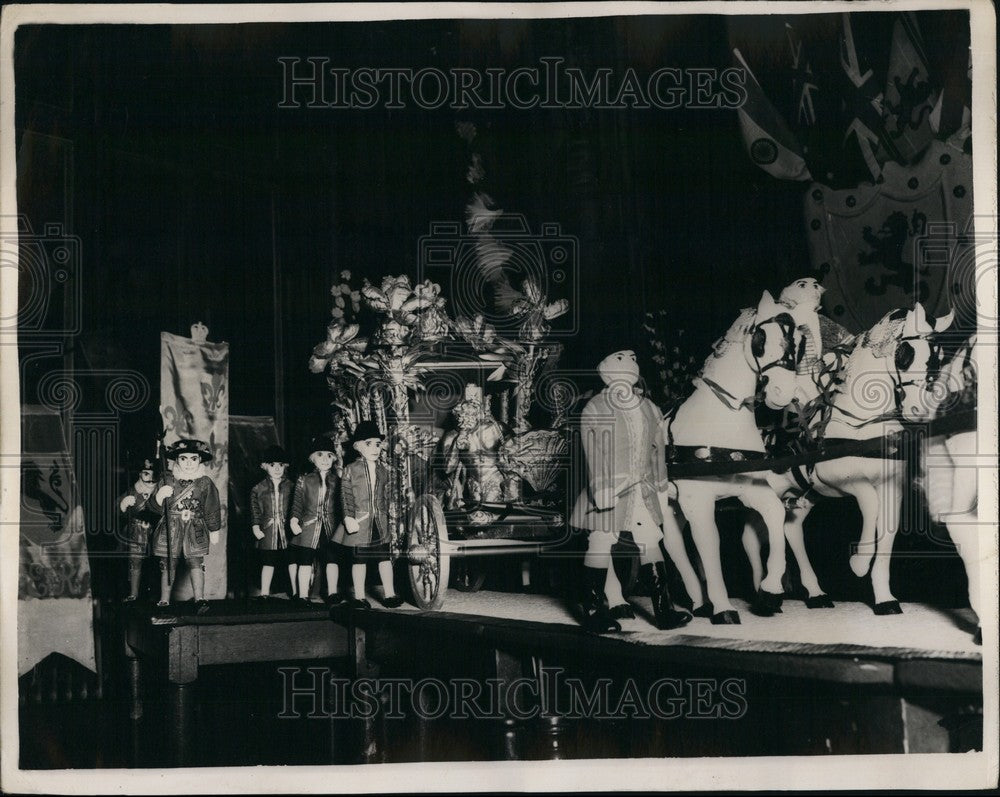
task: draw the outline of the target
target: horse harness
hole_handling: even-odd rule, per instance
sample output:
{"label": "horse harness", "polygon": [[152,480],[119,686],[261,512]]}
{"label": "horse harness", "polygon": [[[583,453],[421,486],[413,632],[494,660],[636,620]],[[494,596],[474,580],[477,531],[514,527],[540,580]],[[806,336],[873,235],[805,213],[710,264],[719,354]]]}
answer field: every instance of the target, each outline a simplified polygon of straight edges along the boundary
{"label": "horse harness", "polygon": [[[755,323],[751,341],[751,355],[754,359],[755,371],[762,378],[769,369],[777,367],[795,372],[797,363],[804,353],[804,338],[797,351],[794,343],[795,321],[789,313],[780,313],[775,316]],[[679,446],[673,443],[672,422],[678,409],[679,404],[670,410],[664,418],[668,421],[666,447],[668,461],[674,464],[724,462],[731,463],[766,459],[768,455],[764,452],[709,446]],[[708,387],[718,400],[735,413],[745,409],[753,410],[758,398],[757,393],[741,400],[716,382],[700,375],[699,380]],[[776,323],[781,330],[784,344],[781,357],[765,365],[761,365],[759,358],[764,354],[766,336],[761,327],[769,323]]]}

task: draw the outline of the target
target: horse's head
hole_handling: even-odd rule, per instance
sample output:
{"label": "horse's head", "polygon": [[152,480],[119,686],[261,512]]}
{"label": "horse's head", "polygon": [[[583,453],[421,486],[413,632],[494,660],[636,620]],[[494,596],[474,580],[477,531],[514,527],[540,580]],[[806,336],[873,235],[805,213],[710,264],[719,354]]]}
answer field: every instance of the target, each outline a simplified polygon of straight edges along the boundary
{"label": "horse's head", "polygon": [[800,327],[804,322],[803,315],[816,315],[815,310],[803,304],[792,308],[776,303],[770,293],[765,291],[758,306],[752,327],[744,342],[744,352],[748,362],[757,374],[763,386],[765,404],[772,409],[780,409],[787,406],[795,397],[798,385],[796,367],[804,352],[805,339]]}
{"label": "horse's head", "polygon": [[903,420],[910,421],[924,421],[933,416],[947,393],[947,386],[940,381],[942,365],[942,346],[935,339],[935,335],[944,332],[953,321],[954,313],[950,313],[933,322],[929,321],[921,304],[917,303],[913,309],[908,311],[893,350],[887,358],[890,363],[890,377],[893,381],[895,406]]}
{"label": "horse's head", "polygon": [[931,416],[935,417],[940,414],[955,409],[967,391],[974,390],[978,380],[978,364],[981,358],[978,349],[978,335],[974,334],[968,339],[954,346],[954,341],[944,340],[944,364],[937,379],[932,384],[927,398]]}

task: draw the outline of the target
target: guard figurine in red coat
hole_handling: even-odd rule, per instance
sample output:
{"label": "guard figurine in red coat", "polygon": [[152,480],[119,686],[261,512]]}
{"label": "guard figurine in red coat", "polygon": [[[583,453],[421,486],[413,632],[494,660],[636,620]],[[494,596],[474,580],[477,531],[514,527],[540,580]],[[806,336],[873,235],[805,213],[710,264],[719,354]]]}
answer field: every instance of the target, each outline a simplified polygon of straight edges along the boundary
{"label": "guard figurine in red coat", "polygon": [[146,508],[155,484],[153,463],[147,458],[138,474],[137,481],[117,500],[123,523],[123,539],[128,556],[128,568],[129,590],[124,602],[132,602],[137,599],[143,562],[149,554],[149,540],[152,520],[156,517]]}
{"label": "guard figurine in red coat", "polygon": [[166,455],[173,463],[173,468],[158,483],[147,506],[162,517],[155,530],[153,552],[159,559],[161,574],[161,598],[157,605],[163,607],[169,605],[171,590],[169,574],[176,573],[181,555],[186,560],[198,613],[204,614],[210,608],[204,597],[205,572],[204,557],[208,555],[211,544],[217,544],[221,527],[221,505],[218,490],[205,471],[204,464],[213,458],[207,442],[195,439],[180,439],[170,447]]}
{"label": "guard figurine in red coat", "polygon": [[337,528],[334,538],[340,561],[351,569],[354,597],[350,604],[354,608],[371,608],[365,597],[365,580],[367,563],[376,563],[383,589],[383,605],[389,608],[398,608],[404,602],[394,591],[392,564],[390,560],[390,531],[388,509],[389,472],[379,460],[386,440],[374,421],[361,421],[355,429],[350,442],[358,458],[345,467],[341,484],[343,524]]}
{"label": "guard figurine in red coat", "polygon": [[260,597],[266,600],[269,596],[275,568],[286,563],[287,537],[289,518],[291,514],[293,483],[284,476],[288,466],[288,457],[280,446],[273,445],[267,448],[261,455],[261,468],[267,476],[252,488],[250,500],[252,531],[261,562],[261,584]]}

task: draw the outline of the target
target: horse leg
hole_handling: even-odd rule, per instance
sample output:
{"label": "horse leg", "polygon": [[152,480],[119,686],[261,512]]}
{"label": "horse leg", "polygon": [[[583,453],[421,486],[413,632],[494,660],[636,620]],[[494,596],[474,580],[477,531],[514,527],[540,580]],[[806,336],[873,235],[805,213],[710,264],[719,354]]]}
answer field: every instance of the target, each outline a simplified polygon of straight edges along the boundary
{"label": "horse leg", "polygon": [[878,521],[876,555],[872,567],[871,574],[876,614],[901,614],[901,608],[891,592],[890,583],[891,556],[899,524],[902,496],[902,469],[900,463],[891,463],[891,471],[875,485],[879,509],[877,515]]}
{"label": "horse leg", "polygon": [[746,518],[741,540],[751,568],[751,575],[754,593],[759,589],[763,576],[763,568],[761,538],[764,532],[762,520],[758,514],[752,512]]}
{"label": "horse leg", "polygon": [[679,481],[678,486],[678,499],[682,510],[690,523],[693,538],[700,557],[705,575],[708,595],[714,611],[712,622],[716,624],[739,624],[739,615],[730,601],[722,573],[719,534],[715,521],[715,508],[716,496],[713,491],[713,485],[690,481]]}
{"label": "horse leg", "polygon": [[804,540],[804,521],[811,509],[811,505],[803,507],[798,505],[787,511],[784,526],[785,535],[799,569],[801,585],[806,589],[808,595],[807,604],[812,608],[828,608],[831,604],[819,584],[818,579],[808,557]]}
{"label": "horse leg", "polygon": [[755,482],[748,485],[742,492],[740,497],[745,506],[755,510],[759,513],[767,529],[768,551],[765,575],[761,582],[760,591],[779,597],[783,593],[782,580],[785,570],[785,538],[784,529],[785,509],[783,504],[769,484]]}
{"label": "horse leg", "polygon": [[968,589],[970,606],[976,614],[977,620],[981,620],[980,607],[981,583],[979,553],[977,497],[978,493],[977,477],[975,471],[970,473],[955,466],[955,456],[975,457],[977,444],[976,433],[961,433],[945,440],[945,448],[951,460],[951,493],[950,512],[942,518],[963,562],[968,578]]}
{"label": "horse leg", "polygon": [[981,606],[980,602],[981,588],[980,563],[978,552],[978,534],[977,517],[974,513],[949,516],[947,523],[948,530],[961,558],[968,577],[968,596],[970,605],[976,615],[977,620],[981,620]]}
{"label": "horse leg", "polygon": [[696,610],[702,607],[705,601],[700,580],[697,575],[688,557],[682,533],[674,512],[667,512],[663,519],[663,543],[667,554],[677,569],[687,592],[692,602],[692,610]]}
{"label": "horse leg", "polygon": [[860,578],[868,574],[875,552],[876,531],[879,500],[874,486],[866,480],[858,478],[840,483],[836,486],[843,492],[855,498],[862,516],[862,526],[860,538],[855,548],[856,552],[850,556],[850,567],[853,573]]}

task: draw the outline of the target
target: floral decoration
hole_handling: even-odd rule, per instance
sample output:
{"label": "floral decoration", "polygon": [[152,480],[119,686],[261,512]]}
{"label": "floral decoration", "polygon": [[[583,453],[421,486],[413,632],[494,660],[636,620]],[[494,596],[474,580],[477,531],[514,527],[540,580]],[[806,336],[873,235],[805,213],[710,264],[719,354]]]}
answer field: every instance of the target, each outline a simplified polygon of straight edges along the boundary
{"label": "floral decoration", "polygon": [[533,278],[526,278],[522,285],[522,297],[514,301],[511,307],[511,314],[516,317],[524,316],[524,320],[521,325],[520,339],[524,341],[533,342],[540,341],[550,330],[550,326],[547,322],[564,314],[569,310],[569,303],[565,298],[549,303],[541,288]]}
{"label": "floral decoration", "polygon": [[309,361],[309,370],[314,373],[319,373],[342,366],[359,376],[364,370],[359,365],[360,357],[367,347],[367,339],[357,337],[360,330],[359,324],[345,324],[333,322],[327,327],[327,339],[316,346]]}

